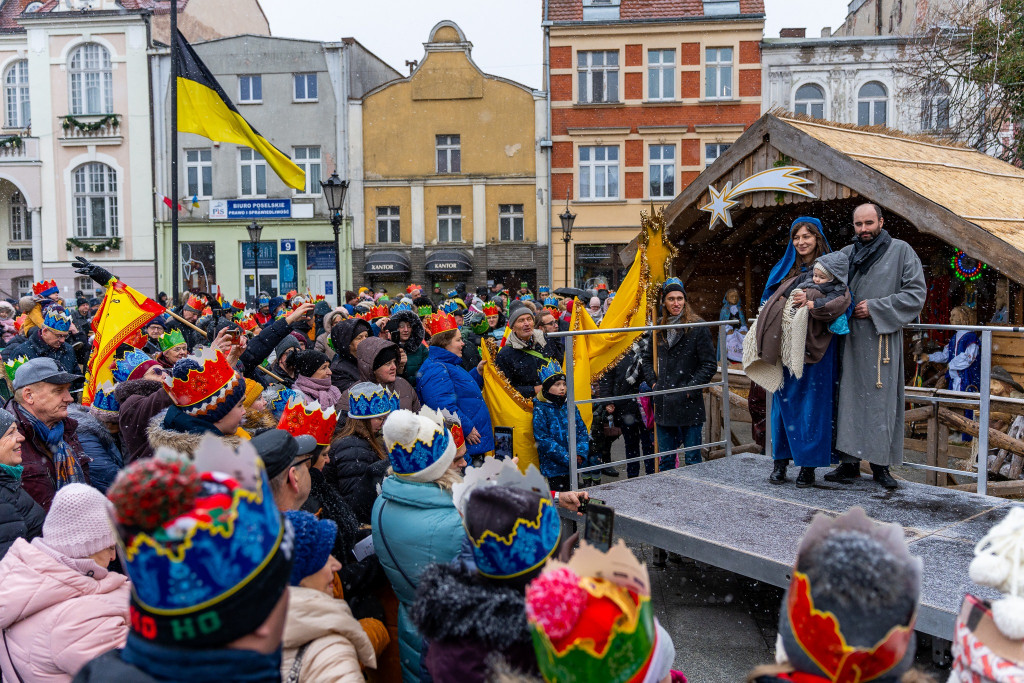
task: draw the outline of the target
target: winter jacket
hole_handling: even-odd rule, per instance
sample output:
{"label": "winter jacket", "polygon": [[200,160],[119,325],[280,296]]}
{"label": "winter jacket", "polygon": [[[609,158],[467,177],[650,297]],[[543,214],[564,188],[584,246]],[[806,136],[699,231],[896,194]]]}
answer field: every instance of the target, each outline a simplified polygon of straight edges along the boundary
{"label": "winter jacket", "polygon": [[[49,447],[40,440],[19,406],[12,399],[5,408],[15,415],[19,431],[26,438],[21,445],[22,464],[23,466],[22,485],[35,501],[47,511],[57,489],[57,475]],[[71,453],[81,466],[86,478],[86,483],[90,483],[88,461],[77,438],[77,422],[68,416],[64,421],[64,440],[70,448]]]}
{"label": "winter jacket", "polygon": [[468,327],[462,327],[461,334],[464,344],[461,366],[468,372],[476,368],[482,358],[480,347],[483,342],[483,338],[478,334],[469,329]]}
{"label": "winter jacket", "polygon": [[408,612],[414,603],[420,575],[430,564],[441,563],[446,564],[457,556],[465,535],[460,517],[454,505],[451,493],[432,483],[422,483],[403,480],[393,475],[384,480],[381,495],[374,504],[372,522],[374,548],[399,600],[399,645],[404,682],[409,683],[419,681],[422,640]]}
{"label": "winter jacket", "polygon": [[330,461],[324,468],[324,475],[329,484],[335,489],[353,511],[361,524],[370,524],[370,512],[377,495],[377,488],[383,480],[390,463],[387,459],[381,459],[366,440],[360,436],[352,434],[333,441],[330,447],[329,454]]}
{"label": "winter jacket", "polygon": [[331,340],[336,356],[331,360],[332,383],[344,393],[353,385],[360,381],[360,375],[358,361],[349,351],[349,347],[353,339],[362,331],[371,334],[372,330],[368,322],[359,318],[350,318],[335,325],[330,332]]}
{"label": "winter jacket", "polygon": [[[39,329],[33,329],[29,334],[25,342],[7,350],[3,357],[12,359],[24,356],[31,359],[44,357],[53,359],[60,369],[72,374],[81,375],[80,370],[74,350],[70,343],[64,342],[60,347],[55,349],[41,340]],[[71,385],[72,391],[80,389],[84,386],[84,379],[79,379]]]}
{"label": "winter jacket", "polygon": [[[634,349],[629,352],[614,366],[606,371],[598,382],[597,397],[604,398],[640,393],[640,384],[642,380],[639,364],[640,358],[639,350]],[[595,405],[594,410],[595,415],[607,415],[605,408],[609,405],[614,405],[613,418],[616,426],[621,428],[640,421],[641,417],[638,399],[603,400]]]}
{"label": "winter jacket", "polygon": [[[193,456],[204,436],[211,433],[233,448],[237,448],[242,439],[236,435],[224,435],[209,423],[188,416],[173,406],[166,411],[155,415],[150,421],[145,431],[151,448],[154,452],[160,448],[167,448],[185,455]],[[174,419],[175,415],[185,418],[189,427]],[[202,427],[190,428],[195,422]],[[168,423],[168,415],[172,419]]]}
{"label": "winter jacket", "polygon": [[154,416],[168,409],[174,403],[163,387],[163,382],[141,379],[122,382],[116,385],[114,394],[120,405],[118,419],[124,448],[122,452],[126,466],[136,460],[153,456],[153,450],[147,437],[147,427]]}
{"label": "winter jacket", "polygon": [[540,384],[539,377],[540,369],[553,359],[556,359],[556,353],[540,330],[534,330],[532,339],[522,342],[514,333],[509,335],[505,346],[500,350],[495,358],[495,365],[504,375],[512,386],[527,400],[533,399],[535,392],[534,387]]}
{"label": "winter jacket", "polygon": [[42,507],[25,491],[20,480],[4,468],[0,468],[0,559],[4,556],[17,538],[31,540],[41,534],[45,513]]}
{"label": "winter jacket", "polygon": [[256,379],[258,375],[268,376],[257,370],[258,366],[269,357],[276,347],[291,331],[285,319],[281,318],[265,328],[255,337],[249,340],[239,359],[242,366],[242,375]]}
{"label": "winter jacket", "polygon": [[527,622],[524,593],[501,583],[483,579],[473,570],[458,566],[436,564],[426,568],[421,575],[416,600],[410,615],[419,632],[429,644],[425,662],[434,683],[483,683],[492,680],[491,657],[497,653],[516,671],[538,675],[537,662]]}
{"label": "winter jacket", "polygon": [[[392,342],[376,337],[372,337],[363,341],[357,350],[358,366],[360,374],[359,381],[366,382],[379,383],[375,376],[372,368],[374,360],[383,351],[388,348],[398,346]],[[421,406],[420,401],[413,386],[401,376],[397,376],[394,382],[385,387],[399,394],[400,408],[418,412]],[[346,389],[342,398],[342,405],[348,407],[348,390]]]}
{"label": "winter jacket", "polygon": [[421,365],[428,359],[429,348],[425,344],[426,333],[419,317],[412,311],[399,311],[388,321],[395,324],[403,322],[409,323],[411,327],[410,339],[403,341],[399,341],[397,331],[392,335],[395,342],[406,352],[407,358],[406,365],[401,374],[412,386],[417,386]]}
{"label": "winter jacket", "polygon": [[376,657],[370,640],[344,600],[336,599],[318,590],[292,585],[289,590],[289,603],[283,637],[282,680],[287,680],[300,647],[306,646],[302,656],[299,681],[330,681],[340,683],[364,683],[363,667],[376,668]]}
{"label": "winter jacket", "polygon": [[[570,455],[568,449],[568,415],[566,405],[556,406],[541,396],[534,399],[533,420],[533,428],[538,454],[541,473],[546,477],[567,476],[570,472]],[[577,406],[575,427],[576,433],[576,455],[582,459],[582,466],[599,463],[590,463],[589,436]]]}
{"label": "winter jacket", "polygon": [[[31,543],[19,538],[0,562],[0,626],[6,633],[6,645],[11,657],[0,656],[4,679],[10,681],[68,681],[91,659],[124,644],[128,633],[130,585],[126,576],[117,573],[101,571],[98,579],[75,570],[42,548],[40,538]],[[9,668],[12,661],[17,673]]]}
{"label": "winter jacket", "polygon": [[104,494],[124,466],[124,462],[118,438],[113,434],[86,408],[78,404],[73,404],[68,407],[68,414],[78,422],[77,435],[84,453],[90,460],[89,467],[91,484]]}
{"label": "winter jacket", "polygon": [[[658,349],[658,369],[654,366],[652,346],[648,344],[644,349],[642,370],[645,381],[656,390],[660,390],[705,384],[711,381],[717,369],[716,353],[707,328],[682,328],[675,334],[671,345],[668,341],[670,331],[662,331],[657,335]],[[702,390],[654,396],[656,424],[680,427],[701,425],[705,420],[705,409]]]}
{"label": "winter jacket", "polygon": [[489,411],[482,394],[483,379],[474,367],[469,373],[461,365],[462,358],[443,348],[431,346],[428,360],[423,365],[420,372],[421,381],[416,389],[423,404],[435,409],[446,409],[459,417],[464,434],[468,436],[475,427],[481,438],[480,443],[471,446],[467,440],[467,456],[483,454],[494,449],[493,433]]}

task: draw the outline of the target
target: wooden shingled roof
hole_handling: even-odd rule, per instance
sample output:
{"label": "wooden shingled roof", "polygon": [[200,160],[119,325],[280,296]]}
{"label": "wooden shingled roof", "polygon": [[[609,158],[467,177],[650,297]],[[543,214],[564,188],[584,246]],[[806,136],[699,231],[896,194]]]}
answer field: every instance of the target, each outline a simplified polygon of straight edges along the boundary
{"label": "wooden shingled roof", "polygon": [[748,196],[732,211],[738,232],[743,230],[743,222],[758,208],[776,205],[777,199],[786,204],[858,197],[874,202],[902,217],[917,228],[986,262],[1018,282],[1024,272],[1024,170],[970,148],[923,136],[908,136],[891,131],[851,126],[775,112],[766,114],[750,127],[723,156],[694,180],[665,210],[672,237],[691,243],[722,239],[730,241],[736,236],[722,232],[721,224],[711,232],[707,213],[698,209],[709,201],[708,184],[720,189],[731,179],[734,185],[754,172],[770,167],[783,156],[790,158],[792,165],[808,168],[815,185],[810,188],[820,199],[762,193]]}

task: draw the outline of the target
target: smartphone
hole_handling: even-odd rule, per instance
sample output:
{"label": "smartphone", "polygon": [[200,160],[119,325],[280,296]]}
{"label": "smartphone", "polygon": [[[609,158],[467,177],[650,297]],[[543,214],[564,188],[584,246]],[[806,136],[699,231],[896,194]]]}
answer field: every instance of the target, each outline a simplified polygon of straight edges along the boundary
{"label": "smartphone", "polygon": [[583,537],[589,544],[605,552],[610,550],[613,538],[614,518],[614,509],[610,507],[591,500],[586,509]]}
{"label": "smartphone", "polygon": [[497,426],[493,428],[495,440],[495,458],[500,460],[505,459],[510,459],[514,457],[513,427]]}
{"label": "smartphone", "polygon": [[585,514],[590,503],[594,503],[600,505],[605,505],[605,501],[600,499],[592,498],[588,498],[588,499],[581,501],[578,508],[578,514]]}

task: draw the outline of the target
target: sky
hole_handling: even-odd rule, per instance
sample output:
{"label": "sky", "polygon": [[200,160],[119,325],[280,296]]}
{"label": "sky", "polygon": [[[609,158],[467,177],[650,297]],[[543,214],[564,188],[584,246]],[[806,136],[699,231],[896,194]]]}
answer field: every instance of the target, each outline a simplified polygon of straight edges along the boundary
{"label": "sky", "polygon": [[[542,87],[542,57],[541,0],[260,0],[274,36],[333,41],[352,36],[373,53],[404,74],[409,73],[404,61],[421,59],[430,28],[445,18],[455,21],[473,44],[472,58],[484,72],[506,77],[538,89]],[[765,37],[777,37],[781,27],[806,27],[808,36],[818,36],[823,26],[838,27],[844,19],[848,0],[765,0],[767,14]]]}

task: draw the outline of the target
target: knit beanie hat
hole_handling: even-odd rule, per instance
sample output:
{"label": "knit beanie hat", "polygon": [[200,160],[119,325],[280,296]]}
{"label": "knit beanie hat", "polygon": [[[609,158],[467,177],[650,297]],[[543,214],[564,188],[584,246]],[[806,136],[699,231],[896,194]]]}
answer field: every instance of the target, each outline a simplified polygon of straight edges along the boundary
{"label": "knit beanie hat", "polygon": [[243,402],[244,406],[248,409],[260,398],[264,390],[263,385],[256,381],[248,378],[244,378],[245,386]]}
{"label": "knit beanie hat", "polygon": [[188,415],[210,423],[216,423],[228,414],[244,398],[246,386],[242,377],[228,361],[221,351],[207,348],[197,355],[191,355],[179,360],[168,374],[163,376],[164,388],[176,405]]}
{"label": "knit beanie hat", "polygon": [[7,431],[11,425],[15,423],[15,418],[13,414],[4,409],[0,408],[0,437],[2,437]]}
{"label": "knit beanie hat", "polygon": [[667,295],[672,292],[679,292],[685,294],[685,290],[682,281],[678,278],[672,277],[665,280],[662,287],[662,293],[661,298],[663,302]]}
{"label": "knit beanie hat", "polygon": [[113,547],[116,541],[115,533],[110,521],[111,504],[100,491],[88,485],[77,483],[63,485],[56,493],[43,523],[43,539],[48,546],[70,558],[83,559],[103,549]]}
{"label": "knit beanie hat", "polygon": [[310,377],[325,364],[329,362],[328,358],[324,353],[314,350],[301,350],[296,352],[292,362],[298,374],[306,377]]}
{"label": "knit beanie hat", "polygon": [[508,327],[513,327],[517,319],[525,315],[533,316],[533,312],[528,307],[523,304],[516,302],[512,306],[508,315],[507,322]]}
{"label": "knit beanie hat", "polygon": [[290,334],[288,334],[279,342],[275,348],[275,354],[278,359],[290,348],[301,349],[302,345],[300,341]]}
{"label": "knit beanie hat", "polygon": [[311,513],[297,510],[288,510],[284,514],[291,524],[294,532],[294,561],[290,578],[290,585],[298,586],[303,579],[316,573],[325,566],[334,546],[337,534],[337,524],[331,520],[321,520]]}
{"label": "knit beanie hat", "polygon": [[401,409],[391,413],[383,424],[382,434],[394,472],[399,477],[406,480],[426,483],[435,481],[442,476],[454,460],[456,449],[455,443],[449,432],[432,420],[407,410]]}
{"label": "knit beanie hat", "polygon": [[399,352],[399,348],[396,344],[392,343],[382,347],[373,360],[371,366],[371,370],[374,371],[393,360],[397,362],[400,356]]}

